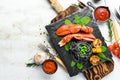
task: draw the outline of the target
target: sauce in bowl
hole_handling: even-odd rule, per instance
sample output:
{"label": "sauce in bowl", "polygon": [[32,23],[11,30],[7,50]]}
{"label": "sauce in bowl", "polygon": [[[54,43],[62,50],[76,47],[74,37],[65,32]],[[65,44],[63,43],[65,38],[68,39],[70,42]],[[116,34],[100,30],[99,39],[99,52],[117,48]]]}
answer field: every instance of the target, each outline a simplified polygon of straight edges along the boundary
{"label": "sauce in bowl", "polygon": [[110,15],[110,13],[107,7],[100,7],[96,8],[96,9],[94,13],[94,17],[95,15],[96,20],[101,21],[105,21],[109,19]]}
{"label": "sauce in bowl", "polygon": [[43,64],[43,68],[44,72],[48,74],[52,74],[56,72],[57,68],[57,63],[53,60],[46,60]]}

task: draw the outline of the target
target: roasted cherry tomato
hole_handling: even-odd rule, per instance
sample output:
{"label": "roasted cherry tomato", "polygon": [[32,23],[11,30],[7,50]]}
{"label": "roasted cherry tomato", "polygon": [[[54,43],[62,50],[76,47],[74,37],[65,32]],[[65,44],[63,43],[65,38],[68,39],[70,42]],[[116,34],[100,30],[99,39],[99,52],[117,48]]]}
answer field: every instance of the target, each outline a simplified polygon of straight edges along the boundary
{"label": "roasted cherry tomato", "polygon": [[93,41],[93,45],[96,49],[96,47],[101,47],[102,45],[102,41],[99,39],[97,39]]}
{"label": "roasted cherry tomato", "polygon": [[90,58],[90,63],[95,66],[96,65],[98,65],[100,60],[100,58],[98,56],[94,55],[93,54]]}
{"label": "roasted cherry tomato", "polygon": [[113,47],[115,48],[119,47],[119,43],[116,41],[115,43],[114,41]]}

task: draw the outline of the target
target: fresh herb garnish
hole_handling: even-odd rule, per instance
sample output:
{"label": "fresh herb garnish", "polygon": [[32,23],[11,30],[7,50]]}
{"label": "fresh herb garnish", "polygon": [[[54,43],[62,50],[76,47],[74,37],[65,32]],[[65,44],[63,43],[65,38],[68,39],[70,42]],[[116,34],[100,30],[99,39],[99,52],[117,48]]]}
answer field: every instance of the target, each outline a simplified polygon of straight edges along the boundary
{"label": "fresh herb garnish", "polygon": [[77,62],[77,67],[78,69],[82,69],[83,68],[83,64],[79,62],[78,64]]}
{"label": "fresh herb garnish", "polygon": [[83,55],[85,55],[87,52],[87,46],[83,45],[82,46],[78,46],[79,50],[80,50],[80,54]]}
{"label": "fresh herb garnish", "polygon": [[67,18],[64,22],[64,24],[69,25],[67,24],[72,24],[72,22],[68,19]]}
{"label": "fresh herb garnish", "polygon": [[101,46],[102,52],[105,52],[107,49],[105,46]]}
{"label": "fresh herb garnish", "polygon": [[76,62],[72,60],[71,63],[71,67],[74,67],[76,64]]}
{"label": "fresh herb garnish", "polygon": [[29,67],[39,66],[33,62],[29,63],[26,63],[26,66]]}
{"label": "fresh herb garnish", "polygon": [[109,31],[109,37],[111,43],[113,35],[112,30],[112,20],[110,18],[107,22],[108,27]]}
{"label": "fresh herb garnish", "polygon": [[81,70],[83,68],[83,64],[80,62],[76,62],[73,60],[72,60],[70,65],[72,66],[70,67],[76,67]]}
{"label": "fresh herb garnish", "polygon": [[82,24],[80,20],[80,17],[77,15],[75,15],[74,18],[74,22],[77,24]]}
{"label": "fresh herb garnish", "polygon": [[66,51],[69,51],[71,43],[71,41],[67,43],[66,43],[64,47]]}
{"label": "fresh herb garnish", "polygon": [[80,25],[87,25],[90,21],[90,17],[86,16],[85,16],[81,18],[81,22],[82,24]]}
{"label": "fresh herb garnish", "polygon": [[99,53],[98,56],[101,60],[110,60],[109,57],[108,59],[104,53]]}
{"label": "fresh herb garnish", "polygon": [[75,15],[74,18],[74,22],[77,24],[83,25],[87,25],[90,21],[90,17],[89,16],[85,16],[81,18],[77,15]]}

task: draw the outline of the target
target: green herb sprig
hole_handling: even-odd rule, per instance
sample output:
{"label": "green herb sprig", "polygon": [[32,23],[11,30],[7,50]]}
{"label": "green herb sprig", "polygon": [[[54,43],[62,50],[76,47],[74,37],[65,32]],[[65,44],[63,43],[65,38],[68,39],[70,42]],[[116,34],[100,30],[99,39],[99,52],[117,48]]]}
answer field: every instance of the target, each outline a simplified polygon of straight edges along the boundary
{"label": "green herb sprig", "polygon": [[67,43],[66,43],[64,47],[66,51],[69,51],[71,43],[71,41]]}
{"label": "green herb sprig", "polygon": [[26,66],[29,67],[39,66],[33,62],[29,63],[26,63]]}
{"label": "green herb sprig", "polygon": [[83,64],[80,62],[76,62],[73,60],[72,60],[70,65],[72,66],[70,67],[76,67],[81,70],[83,68]]}
{"label": "green herb sprig", "polygon": [[113,33],[112,32],[112,20],[110,18],[107,22],[108,27],[109,31],[109,38],[110,40],[108,41],[112,42]]}

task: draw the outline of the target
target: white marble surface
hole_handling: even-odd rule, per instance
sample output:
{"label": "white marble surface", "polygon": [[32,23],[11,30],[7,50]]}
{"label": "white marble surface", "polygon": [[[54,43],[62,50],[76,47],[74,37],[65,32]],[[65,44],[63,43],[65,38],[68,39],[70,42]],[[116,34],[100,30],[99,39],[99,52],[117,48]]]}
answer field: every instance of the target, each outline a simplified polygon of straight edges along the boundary
{"label": "white marble surface", "polygon": [[[44,34],[42,35],[38,35],[41,33],[46,32],[45,27],[45,25],[49,24],[51,19],[55,17],[56,15],[55,11],[53,10],[47,0],[0,0],[0,80],[85,80],[85,78],[82,73],[74,77],[69,77],[69,75],[59,66],[57,71],[56,73],[52,75],[48,75],[43,72],[41,68],[42,67],[38,67],[30,68],[26,67],[25,63],[29,61],[29,59],[33,57],[34,55],[38,50],[37,46],[39,43],[43,43],[48,45],[49,47],[49,44],[47,40],[48,37]],[[115,67],[113,72],[102,79],[103,80],[119,80],[120,68],[120,59],[119,59],[114,56],[113,57],[113,58],[115,62]],[[77,3],[77,0],[57,0],[61,3],[65,10],[71,3]],[[104,25],[99,25],[99,27],[105,39],[108,39],[108,32],[107,28],[104,23]],[[116,5],[118,0],[110,0],[112,1],[108,2],[110,7],[111,6]],[[80,0],[86,3],[89,0]],[[119,28],[120,28],[120,26],[116,26]],[[120,35],[120,30],[119,33]],[[43,42],[46,41],[45,43]]]}

